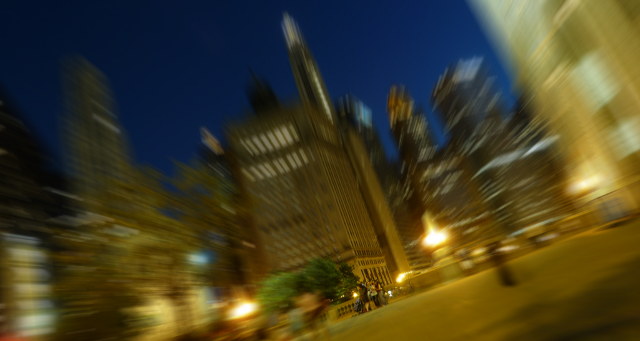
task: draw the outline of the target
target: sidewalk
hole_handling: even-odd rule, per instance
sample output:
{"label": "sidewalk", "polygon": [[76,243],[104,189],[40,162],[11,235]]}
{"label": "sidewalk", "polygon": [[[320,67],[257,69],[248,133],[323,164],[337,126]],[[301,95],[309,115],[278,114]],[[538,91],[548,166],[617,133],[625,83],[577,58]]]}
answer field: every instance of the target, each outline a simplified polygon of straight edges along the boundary
{"label": "sidewalk", "polygon": [[331,328],[332,340],[552,340],[640,340],[640,222],[634,221],[621,226],[609,229],[594,229],[519,258],[510,263],[519,284],[515,287],[501,287],[493,269],[396,302],[384,308],[338,323]]}

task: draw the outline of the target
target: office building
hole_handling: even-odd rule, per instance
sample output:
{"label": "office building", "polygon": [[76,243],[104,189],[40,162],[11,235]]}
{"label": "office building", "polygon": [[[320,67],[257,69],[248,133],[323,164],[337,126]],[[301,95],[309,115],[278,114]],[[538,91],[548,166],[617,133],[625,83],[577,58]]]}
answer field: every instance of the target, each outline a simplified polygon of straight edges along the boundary
{"label": "office building", "polygon": [[[366,199],[361,188],[360,171],[354,168],[354,157],[358,158],[362,155],[353,155],[354,149],[346,145],[350,138],[341,134],[335,111],[315,61],[306,45],[298,27],[291,17],[285,14],[283,26],[292,68],[301,99],[301,104],[280,104],[271,97],[272,91],[253,91],[249,93],[263,98],[250,98],[254,108],[246,120],[230,126],[226,132],[235,166],[241,175],[240,180],[251,201],[251,209],[268,262],[269,270],[297,270],[314,258],[325,257],[353,265],[358,276],[365,280],[377,279],[386,284],[391,283],[392,279],[379,243]],[[366,158],[366,149],[354,152],[361,153]],[[375,173],[371,171],[366,173],[375,178]],[[360,158],[361,162],[371,162]]]}
{"label": "office building", "polygon": [[639,7],[635,1],[616,0],[608,1],[540,1],[530,2],[510,1],[486,2],[474,0],[470,2],[511,70],[517,87],[528,95],[534,109],[535,121],[546,126],[548,133],[558,138],[557,145],[563,157],[570,183],[566,190],[572,192],[575,199],[596,209],[603,220],[615,219],[637,209],[640,197],[638,176],[640,165],[638,158],[640,147],[640,125],[638,93],[640,89],[640,69],[636,62],[640,49],[638,30]]}

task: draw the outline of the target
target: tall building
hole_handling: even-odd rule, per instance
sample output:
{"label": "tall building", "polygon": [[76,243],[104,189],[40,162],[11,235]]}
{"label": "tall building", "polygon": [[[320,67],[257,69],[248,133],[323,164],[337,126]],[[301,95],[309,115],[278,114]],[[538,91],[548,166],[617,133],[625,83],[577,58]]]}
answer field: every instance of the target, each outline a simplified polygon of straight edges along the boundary
{"label": "tall building", "polygon": [[500,179],[499,175],[491,171],[478,172],[488,163],[498,155],[507,138],[504,122],[506,111],[502,103],[500,93],[495,89],[494,82],[495,77],[490,76],[482,58],[473,58],[459,62],[454,66],[446,69],[432,92],[432,101],[435,109],[442,115],[450,140],[448,148],[461,159],[461,179],[470,187],[482,197],[491,214],[505,234],[517,229],[514,223],[508,208],[509,203],[504,196],[504,192],[499,189],[496,183]]}
{"label": "tall building", "polygon": [[540,127],[533,124],[521,105],[509,118],[499,92],[494,88],[494,77],[490,76],[481,58],[460,61],[455,67],[447,69],[434,89],[432,97],[435,109],[442,113],[450,134],[451,144],[447,147],[462,160],[462,174],[465,184],[476,192],[490,214],[492,222],[481,232],[482,238],[509,235],[532,226],[564,218],[570,212],[564,192],[561,187],[565,185],[563,175],[555,166],[553,158],[554,137],[544,138]]}
{"label": "tall building", "polygon": [[430,262],[427,252],[423,248],[421,241],[426,232],[426,227],[422,223],[422,215],[429,210],[434,210],[433,203],[429,199],[430,189],[423,180],[420,170],[426,166],[433,158],[436,148],[430,137],[428,123],[425,116],[415,111],[414,102],[407,90],[402,87],[395,86],[390,89],[387,105],[392,134],[398,147],[400,161],[399,178],[392,188],[392,195],[391,202],[405,251],[409,260],[412,271],[428,267]]}
{"label": "tall building", "polygon": [[[254,113],[243,122],[228,127],[227,136],[236,166],[241,175],[241,182],[251,199],[251,209],[269,264],[269,270],[296,270],[313,258],[325,257],[353,264],[357,275],[366,280],[377,279],[386,284],[393,282],[379,243],[366,199],[359,186],[367,184],[358,179],[358,170],[354,168],[352,150],[344,144],[350,139],[343,136],[336,122],[335,112],[315,62],[295,22],[285,13],[283,26],[292,68],[302,102],[301,104],[254,107]],[[251,93],[266,96],[270,91],[256,91]],[[265,103],[261,100],[251,99],[251,103]],[[366,157],[366,150],[356,152]]]}
{"label": "tall building", "polygon": [[399,274],[409,271],[409,265],[388,199],[388,189],[384,189],[391,182],[390,165],[386,162],[383,147],[372,123],[370,110],[363,103],[352,96],[346,96],[339,101],[338,114],[338,120],[339,134],[345,149],[349,157],[360,190],[365,203],[388,268],[392,274]]}
{"label": "tall building", "polygon": [[106,191],[110,191],[114,180],[130,180],[132,176],[129,151],[126,138],[115,112],[115,104],[106,78],[98,69],[83,58],[79,57],[68,60],[65,64],[63,72],[63,81],[65,93],[65,124],[63,133],[67,150],[66,154],[69,174],[72,182],[72,191],[81,198],[84,208],[90,210],[103,210],[105,205],[117,205],[116,201],[108,203],[103,200],[98,200]]}
{"label": "tall building", "polygon": [[566,163],[566,171],[572,184],[567,188],[575,197],[599,208],[603,219],[613,219],[638,208],[640,197],[638,175],[640,171],[639,153],[640,147],[640,99],[640,70],[636,61],[640,51],[639,24],[640,8],[635,1],[622,0],[602,1],[555,1],[547,0],[531,2],[507,1],[486,2],[474,0],[470,2],[511,69],[517,86],[529,95],[535,110],[536,120],[547,125],[548,132],[559,139],[557,145]]}
{"label": "tall building", "polygon": [[47,182],[47,169],[43,149],[38,141],[25,124],[16,108],[4,92],[0,90],[0,290],[0,335],[15,335],[21,337],[32,337],[37,340],[52,332],[54,317],[54,308],[51,294],[51,264],[48,255],[52,225],[49,221],[53,199],[45,189]]}

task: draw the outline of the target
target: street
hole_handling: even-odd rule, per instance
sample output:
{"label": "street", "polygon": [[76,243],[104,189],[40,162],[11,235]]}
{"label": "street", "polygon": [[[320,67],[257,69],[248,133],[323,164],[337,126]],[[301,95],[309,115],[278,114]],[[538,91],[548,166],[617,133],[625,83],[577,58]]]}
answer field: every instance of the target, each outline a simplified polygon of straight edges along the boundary
{"label": "street", "polygon": [[514,287],[500,286],[495,268],[435,289],[410,297],[369,313],[337,323],[331,327],[332,340],[598,340],[640,340],[640,227],[640,222],[635,221],[619,227],[603,230],[593,230],[534,252],[509,263],[519,284]]}

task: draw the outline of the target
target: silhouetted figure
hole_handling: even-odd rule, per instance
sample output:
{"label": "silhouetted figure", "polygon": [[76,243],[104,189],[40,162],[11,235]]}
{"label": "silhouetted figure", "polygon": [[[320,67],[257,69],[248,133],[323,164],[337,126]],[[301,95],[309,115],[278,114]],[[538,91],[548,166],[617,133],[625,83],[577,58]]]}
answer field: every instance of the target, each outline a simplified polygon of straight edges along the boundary
{"label": "silhouetted figure", "polygon": [[514,286],[517,284],[510,269],[507,266],[505,257],[503,253],[500,249],[500,245],[497,241],[488,245],[488,251],[490,255],[492,261],[496,267],[501,283],[506,286]]}

